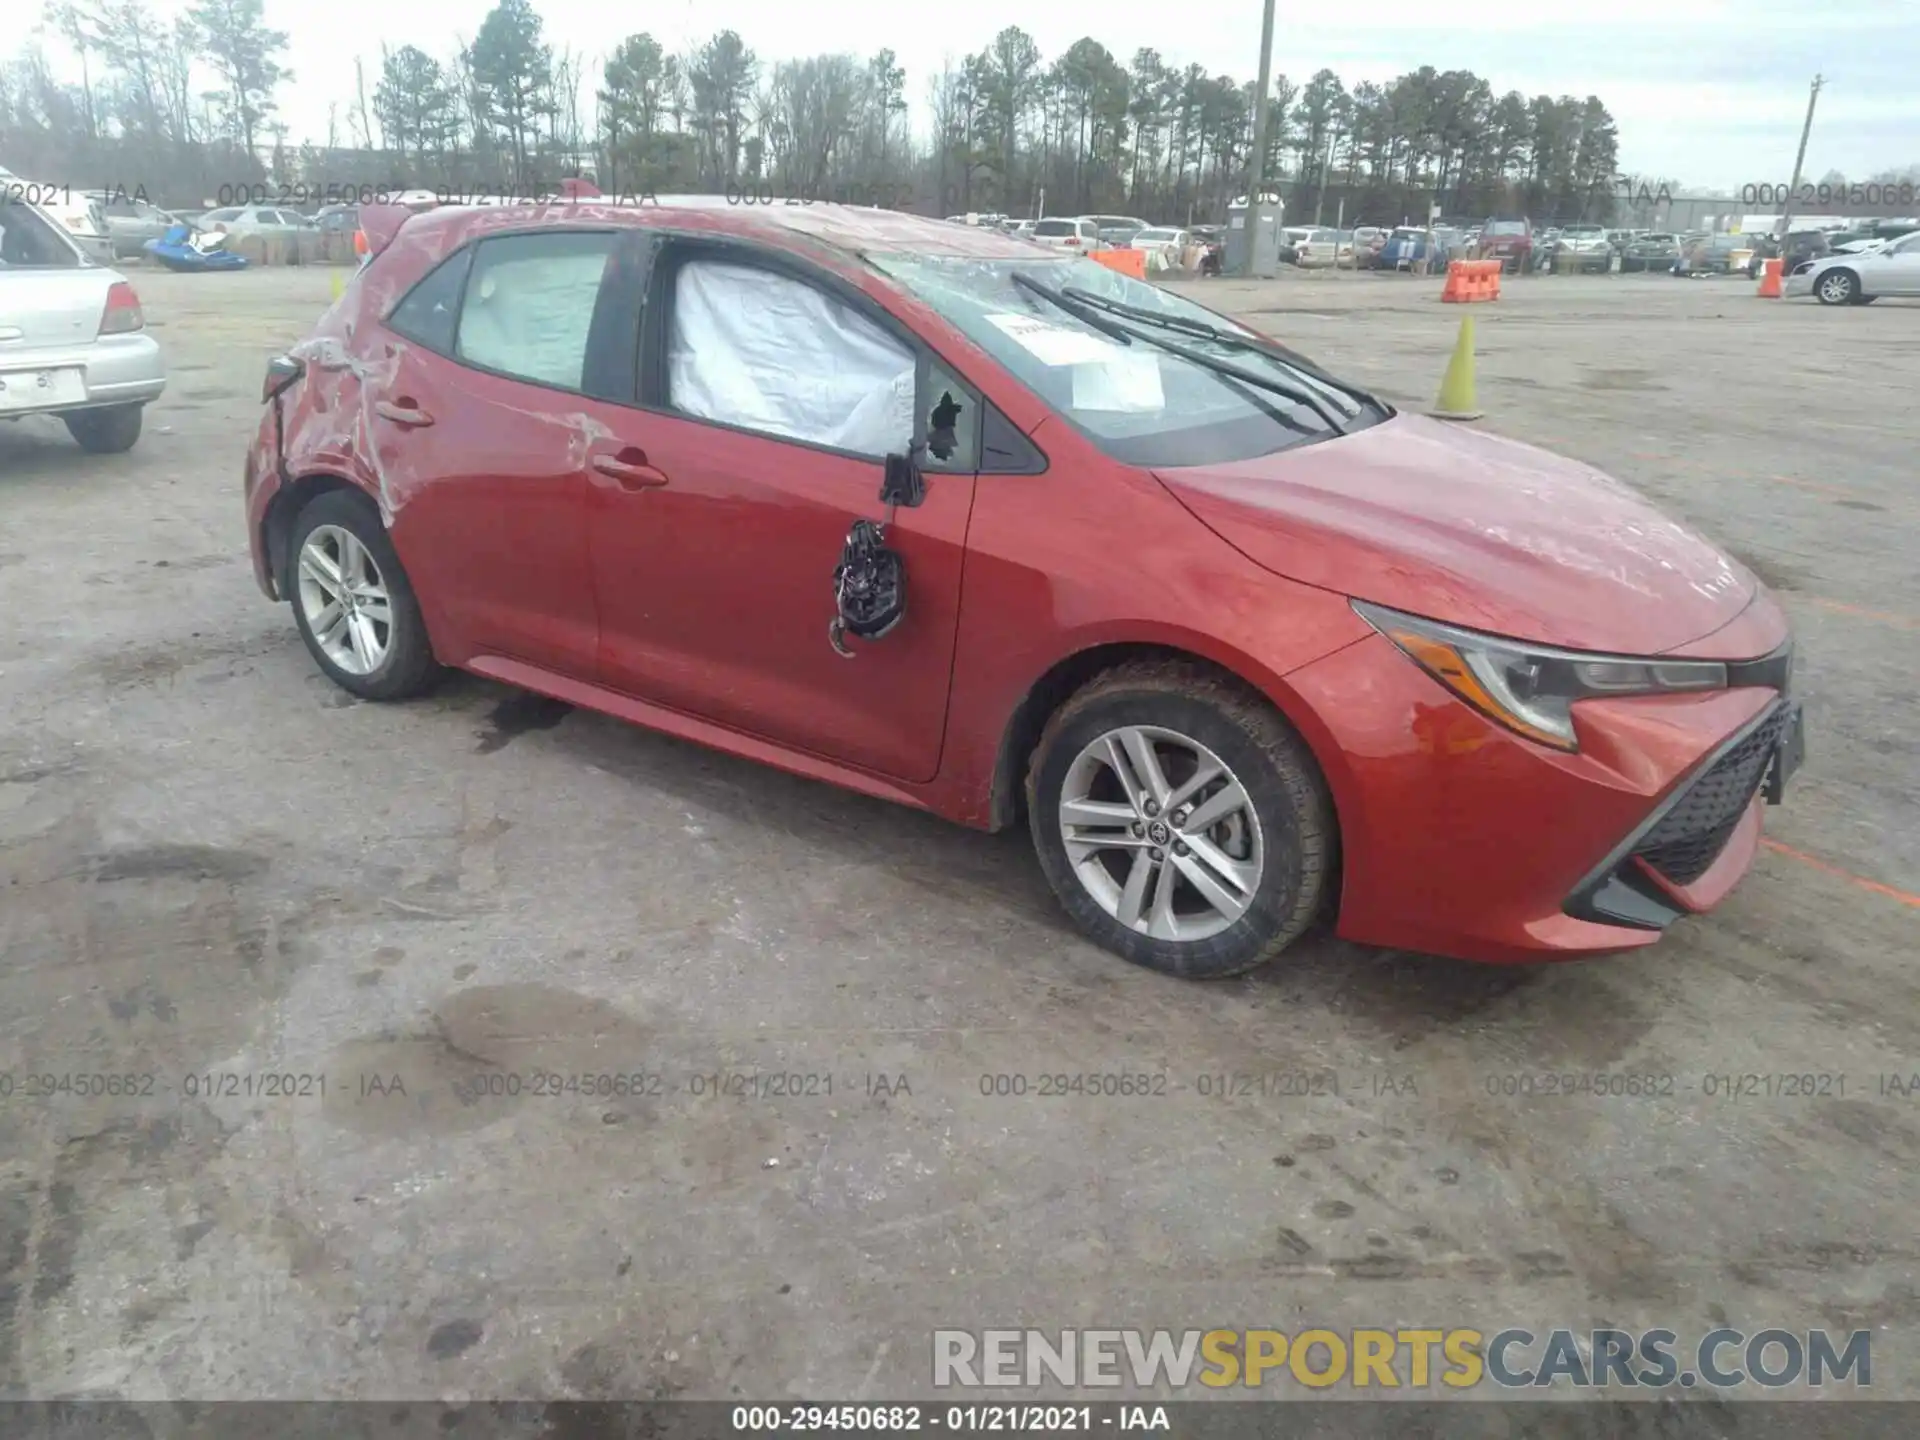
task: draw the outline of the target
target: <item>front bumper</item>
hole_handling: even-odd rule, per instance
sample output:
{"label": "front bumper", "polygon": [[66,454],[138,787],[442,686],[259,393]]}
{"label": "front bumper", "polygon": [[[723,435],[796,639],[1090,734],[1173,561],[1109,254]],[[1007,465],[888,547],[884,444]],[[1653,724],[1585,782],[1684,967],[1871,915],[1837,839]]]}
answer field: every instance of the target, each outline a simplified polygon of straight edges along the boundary
{"label": "front bumper", "polygon": [[1777,799],[1798,760],[1797,745],[1781,770],[1781,742],[1790,735],[1799,740],[1802,721],[1798,705],[1782,698],[1717,747],[1680,785],[1573,890],[1564,907],[1568,913],[1598,923],[1661,931],[1684,913],[1706,909],[1730,889],[1750,863],[1759,838],[1761,808],[1767,798]]}
{"label": "front bumper", "polygon": [[1787,275],[1783,280],[1782,291],[1783,298],[1811,297],[1814,292],[1814,276],[1810,273],[1801,273]]}
{"label": "front bumper", "polygon": [[1335,797],[1342,837],[1342,889],[1337,933],[1354,942],[1495,963],[1515,963],[1605,954],[1653,944],[1668,920],[1718,904],[1748,870],[1759,843],[1760,801],[1739,802],[1721,841],[1698,872],[1663,851],[1676,877],[1653,887],[1660,909],[1643,907],[1626,916],[1577,902],[1584,888],[1596,895],[1628,859],[1639,865],[1648,839],[1678,843],[1692,834],[1654,833],[1666,805],[1676,815],[1728,745],[1754,730],[1781,703],[1779,691],[1760,682],[1712,693],[1585,701],[1577,708],[1582,750],[1568,755],[1531,743],[1478,714],[1413,665],[1385,637],[1370,637],[1287,677],[1329,737],[1317,748]]}

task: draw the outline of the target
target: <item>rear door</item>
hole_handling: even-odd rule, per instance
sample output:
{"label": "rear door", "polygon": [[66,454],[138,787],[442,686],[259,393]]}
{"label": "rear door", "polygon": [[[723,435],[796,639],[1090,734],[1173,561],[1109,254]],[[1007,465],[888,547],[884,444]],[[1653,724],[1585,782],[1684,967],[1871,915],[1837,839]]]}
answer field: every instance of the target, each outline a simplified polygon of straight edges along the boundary
{"label": "rear door", "polygon": [[590,681],[595,671],[598,633],[586,536],[586,461],[589,445],[607,422],[606,398],[631,371],[631,326],[622,340],[607,318],[605,277],[630,242],[617,230],[519,231],[468,243],[416,284],[390,316],[363,383],[377,479],[392,501],[394,541],[429,610],[437,641],[455,664],[479,654],[502,656]]}

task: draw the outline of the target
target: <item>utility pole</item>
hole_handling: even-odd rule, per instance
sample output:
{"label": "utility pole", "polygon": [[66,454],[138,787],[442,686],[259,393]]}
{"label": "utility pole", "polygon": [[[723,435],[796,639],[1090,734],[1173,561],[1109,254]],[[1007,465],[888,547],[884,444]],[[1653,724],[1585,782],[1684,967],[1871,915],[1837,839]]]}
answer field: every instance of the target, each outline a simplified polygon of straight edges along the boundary
{"label": "utility pole", "polygon": [[1793,201],[1801,180],[1802,170],[1818,95],[1823,86],[1823,78],[1817,74],[1812,83],[1807,110],[1780,227],[1781,254],[1784,258],[1786,237],[1790,232]]}
{"label": "utility pole", "polygon": [[1261,201],[1263,192],[1268,98],[1271,85],[1271,56],[1275,16],[1275,0],[1264,0],[1262,30],[1254,114],[1252,151],[1250,155],[1245,223],[1248,227],[1243,274],[1253,276],[1259,230]]}
{"label": "utility pole", "polygon": [[1327,151],[1320,169],[1316,191],[1316,201],[1313,224],[1316,229],[1320,226],[1323,210],[1324,193],[1331,171],[1334,151],[1338,136],[1330,127]]}

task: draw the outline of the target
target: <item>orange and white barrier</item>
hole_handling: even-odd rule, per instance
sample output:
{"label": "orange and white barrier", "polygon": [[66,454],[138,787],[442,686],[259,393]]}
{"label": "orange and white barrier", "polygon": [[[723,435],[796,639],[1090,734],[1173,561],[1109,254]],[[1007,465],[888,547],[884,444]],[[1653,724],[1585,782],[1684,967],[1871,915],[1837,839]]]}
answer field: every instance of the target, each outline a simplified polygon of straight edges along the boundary
{"label": "orange and white barrier", "polygon": [[1496,260],[1453,260],[1448,265],[1446,283],[1440,298],[1445,303],[1467,303],[1498,300],[1500,291],[1500,280],[1503,262]]}
{"label": "orange and white barrier", "polygon": [[1137,250],[1112,248],[1090,251],[1087,257],[1118,272],[1144,281],[1147,271],[1147,253]]}

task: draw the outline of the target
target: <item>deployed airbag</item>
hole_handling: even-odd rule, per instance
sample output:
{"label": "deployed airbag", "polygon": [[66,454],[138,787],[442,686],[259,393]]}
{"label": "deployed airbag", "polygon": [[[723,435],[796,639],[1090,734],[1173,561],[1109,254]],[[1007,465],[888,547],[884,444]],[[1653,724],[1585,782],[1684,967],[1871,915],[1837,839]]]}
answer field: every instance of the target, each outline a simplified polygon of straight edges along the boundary
{"label": "deployed airbag", "polygon": [[812,286],[765,269],[716,261],[691,261],[678,269],[669,350],[670,400],[675,408],[693,415],[872,456],[907,452],[913,433],[915,358],[909,350],[870,321]]}

